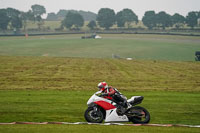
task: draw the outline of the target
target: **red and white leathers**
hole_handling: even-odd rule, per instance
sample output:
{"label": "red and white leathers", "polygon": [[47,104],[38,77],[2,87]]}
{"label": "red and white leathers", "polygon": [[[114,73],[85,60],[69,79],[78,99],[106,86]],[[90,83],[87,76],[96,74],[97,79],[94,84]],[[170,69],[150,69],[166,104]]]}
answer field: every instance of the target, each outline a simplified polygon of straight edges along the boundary
{"label": "red and white leathers", "polygon": [[111,86],[109,87],[108,88],[103,90],[102,92],[104,96],[104,98],[108,99],[113,100],[113,97],[112,97],[117,91]]}
{"label": "red and white leathers", "polygon": [[114,101],[118,103],[119,104],[120,104],[126,108],[128,107],[127,102],[127,98],[120,93],[117,89],[112,87],[111,85],[109,88],[106,82],[100,82],[98,85],[99,90],[102,91],[102,95],[101,96],[107,99],[113,100]]}
{"label": "red and white leathers", "polygon": [[102,96],[104,96],[104,98],[112,100],[114,98],[110,97],[116,93],[116,91],[113,87],[112,89],[112,86],[108,87],[108,84],[105,82],[100,82],[98,85],[99,90],[102,91]]}

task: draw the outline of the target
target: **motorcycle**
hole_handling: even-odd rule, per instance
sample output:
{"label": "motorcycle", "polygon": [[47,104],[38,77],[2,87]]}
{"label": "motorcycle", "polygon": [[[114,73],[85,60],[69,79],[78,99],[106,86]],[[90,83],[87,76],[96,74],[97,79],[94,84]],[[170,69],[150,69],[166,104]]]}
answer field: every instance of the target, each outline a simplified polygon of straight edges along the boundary
{"label": "motorcycle", "polygon": [[98,91],[91,96],[87,103],[88,107],[85,112],[84,116],[87,122],[94,123],[102,123],[104,119],[106,123],[107,122],[131,122],[135,124],[145,124],[149,123],[150,119],[150,114],[147,109],[144,108],[139,106],[135,106],[135,105],[140,104],[143,100],[144,97],[142,96],[134,96],[127,100],[129,107],[124,111],[123,112],[124,107],[121,106],[123,105],[118,104],[112,100],[101,97],[101,91]]}

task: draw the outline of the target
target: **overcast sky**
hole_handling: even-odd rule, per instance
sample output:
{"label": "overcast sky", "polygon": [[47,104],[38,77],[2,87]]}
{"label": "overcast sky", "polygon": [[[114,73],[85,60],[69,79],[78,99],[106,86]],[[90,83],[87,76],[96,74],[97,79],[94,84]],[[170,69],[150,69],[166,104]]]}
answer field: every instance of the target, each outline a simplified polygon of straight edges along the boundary
{"label": "overcast sky", "polygon": [[98,13],[99,9],[102,8],[109,8],[114,9],[115,13],[125,8],[128,8],[133,10],[139,17],[139,19],[141,19],[145,12],[149,10],[153,10],[157,13],[160,11],[164,11],[172,15],[175,13],[178,13],[184,16],[186,16],[189,11],[200,11],[200,0],[0,0],[0,8],[5,8],[10,7],[23,11],[27,11],[31,9],[31,5],[37,4],[42,5],[46,8],[47,13],[53,12],[57,13],[60,9],[68,9],[66,10],[73,9],[78,10],[91,11],[95,13]]}

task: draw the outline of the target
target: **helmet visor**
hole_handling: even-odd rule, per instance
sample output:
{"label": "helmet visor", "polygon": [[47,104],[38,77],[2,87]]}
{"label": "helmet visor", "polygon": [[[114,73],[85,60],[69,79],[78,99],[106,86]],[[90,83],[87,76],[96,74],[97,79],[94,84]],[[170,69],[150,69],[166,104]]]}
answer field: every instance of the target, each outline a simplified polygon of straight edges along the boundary
{"label": "helmet visor", "polygon": [[98,88],[101,89],[105,87],[103,85],[99,85]]}

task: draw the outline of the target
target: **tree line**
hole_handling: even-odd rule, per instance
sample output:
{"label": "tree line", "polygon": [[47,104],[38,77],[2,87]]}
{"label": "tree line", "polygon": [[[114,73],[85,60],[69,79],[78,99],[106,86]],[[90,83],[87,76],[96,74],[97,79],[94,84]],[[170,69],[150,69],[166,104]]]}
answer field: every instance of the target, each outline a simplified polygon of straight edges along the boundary
{"label": "tree line", "polygon": [[8,29],[9,26],[11,28],[9,29],[19,30],[20,28],[24,28],[25,31],[27,25],[27,21],[32,21],[37,22],[39,29],[42,24],[43,24],[43,20],[41,16],[46,13],[46,8],[45,10],[44,6],[38,5],[36,4],[31,6],[31,10],[30,10],[27,12],[23,12],[13,8],[1,9],[0,10],[0,29],[4,31]]}
{"label": "tree line", "polygon": [[[192,28],[199,25],[198,24],[198,19],[200,22],[200,11],[192,11],[188,13],[186,17],[183,16],[177,13],[173,14],[172,16],[164,11],[158,12],[160,13],[155,13],[155,11],[146,11],[141,21],[142,21],[145,26],[149,29],[159,29],[157,28],[165,29],[165,28],[174,26],[178,29],[183,27],[186,25]],[[18,30],[24,27],[24,31],[26,30],[27,22],[28,21],[32,21],[37,23],[39,29],[42,27],[40,26],[44,24],[44,21],[41,16],[44,14],[46,14],[46,10],[44,6],[35,4],[31,6],[31,10],[27,11],[28,12],[23,12],[13,8],[1,9],[0,10],[0,30],[6,31],[8,28]],[[92,30],[98,27],[98,26],[107,30],[111,28],[113,25],[117,25],[118,28],[123,28],[128,27],[128,29],[131,28],[131,24],[136,23],[134,24],[138,24],[139,20],[137,15],[130,9],[126,8],[116,13],[113,9],[107,8],[101,8],[96,16],[96,20],[91,20],[88,24],[87,26]],[[84,17],[78,12],[74,11],[60,10],[60,14],[64,14],[65,12],[65,17],[61,20],[61,24],[60,29],[63,29],[64,27],[68,29],[75,29],[79,30],[84,24]]]}
{"label": "tree line", "polygon": [[87,12],[85,11],[69,10],[60,9],[57,13],[51,12],[52,13],[48,13],[46,20],[49,21],[60,21],[64,19],[69,12],[77,13],[81,15],[84,19],[84,21],[87,21],[96,20],[97,13],[96,15],[95,13],[88,11]]}
{"label": "tree line", "polygon": [[[171,15],[163,11],[160,12],[156,14],[155,11],[146,11],[142,19],[143,24],[149,29],[159,28],[163,29],[174,26],[178,29],[183,27],[186,25],[192,28],[192,29],[196,26],[198,26],[198,19],[200,22],[200,12],[194,11],[189,12],[187,16],[185,17],[177,13],[171,16]],[[124,28],[125,26],[129,28],[131,28],[131,24],[133,23],[137,24],[139,22],[138,17],[131,9],[123,9],[123,10],[116,13],[115,13],[113,9],[107,8],[101,8],[98,13],[97,16],[96,21],[93,20],[89,22],[88,27],[92,29],[96,28],[98,24],[101,28],[109,29],[115,24],[120,28]],[[77,28],[82,27],[83,25],[83,20],[82,16],[77,14],[78,13],[68,13],[65,18],[62,22],[62,26],[63,26],[70,29],[73,25]]]}

